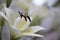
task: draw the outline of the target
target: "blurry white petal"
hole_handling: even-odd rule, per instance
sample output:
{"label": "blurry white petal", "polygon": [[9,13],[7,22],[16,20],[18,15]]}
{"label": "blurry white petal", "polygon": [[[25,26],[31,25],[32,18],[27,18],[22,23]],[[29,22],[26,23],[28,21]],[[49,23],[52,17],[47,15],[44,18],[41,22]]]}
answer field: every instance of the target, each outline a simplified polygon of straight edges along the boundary
{"label": "blurry white petal", "polygon": [[8,19],[3,12],[0,12],[0,16],[1,16],[7,20],[8,22]]}
{"label": "blurry white petal", "polygon": [[10,40],[10,31],[8,26],[8,22],[6,20],[5,23],[2,29],[2,33],[0,28],[0,32],[3,34],[0,35],[1,39],[0,40]]}
{"label": "blurry white petal", "polygon": [[[23,30],[29,27],[29,26],[31,22],[27,19],[27,21],[21,30]],[[32,21],[32,18],[31,19]]]}
{"label": "blurry white petal", "polygon": [[8,8],[4,8],[5,11],[7,15],[12,15],[10,16],[14,15],[16,17],[20,16],[19,13],[12,10]]}
{"label": "blurry white petal", "polygon": [[6,15],[9,21],[9,25],[13,24],[16,17],[17,18],[19,16],[18,13],[16,13],[12,10],[8,8],[4,8],[6,13]]}
{"label": "blurry white petal", "polygon": [[19,23],[21,18],[19,17],[17,18],[16,18],[14,22],[14,26],[17,26]]}
{"label": "blurry white petal", "polygon": [[45,36],[37,34],[27,33],[22,33],[23,36],[34,36],[39,37],[43,37]]}
{"label": "blurry white petal", "polygon": [[36,32],[40,31],[41,30],[47,30],[43,27],[39,26],[31,26],[30,28],[31,32],[35,33]]}
{"label": "blurry white petal", "polygon": [[5,8],[6,15],[9,21],[9,25],[13,24],[14,20],[14,13],[12,12],[13,11],[8,8]]}
{"label": "blurry white petal", "polygon": [[10,28],[14,30],[15,34],[20,33],[21,33],[21,29],[20,31],[17,27],[16,28],[13,24]]}
{"label": "blurry white petal", "polygon": [[15,37],[17,38],[23,36],[27,36],[38,37],[45,37],[42,35],[38,34],[26,33],[20,33]]}
{"label": "blurry white petal", "polygon": [[26,23],[21,30],[23,30],[27,28],[28,26],[29,28],[30,22],[26,22]]}

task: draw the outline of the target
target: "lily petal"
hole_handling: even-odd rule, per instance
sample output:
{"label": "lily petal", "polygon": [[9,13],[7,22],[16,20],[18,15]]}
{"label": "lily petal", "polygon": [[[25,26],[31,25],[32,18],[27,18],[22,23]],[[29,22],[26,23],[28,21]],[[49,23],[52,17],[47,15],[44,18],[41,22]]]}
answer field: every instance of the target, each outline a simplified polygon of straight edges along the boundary
{"label": "lily petal", "polygon": [[22,33],[22,35],[27,36],[32,36],[41,37],[45,37],[42,35],[37,34],[27,33]]}
{"label": "lily petal", "polygon": [[15,20],[14,25],[15,27],[20,30],[22,29],[26,22],[24,18],[21,18],[19,17]]}
{"label": "lily petal", "polygon": [[47,30],[43,27],[39,26],[31,26],[30,28],[31,32],[35,33],[36,32],[40,31],[41,30]]}
{"label": "lily petal", "polygon": [[[29,26],[31,22],[27,19],[27,21],[21,30],[27,29]],[[32,21],[32,18],[31,19]]]}
{"label": "lily petal", "polygon": [[8,19],[3,12],[0,12],[0,16],[2,16],[4,18],[6,18],[4,19],[8,21]]}
{"label": "lily petal", "polygon": [[30,36],[35,37],[33,36],[38,37],[45,37],[42,35],[38,34],[26,33],[21,33],[20,35],[16,36],[16,38],[22,36]]}
{"label": "lily petal", "polygon": [[[19,17],[15,20],[14,25],[14,26],[18,28],[18,29],[22,31],[27,28],[29,27],[30,23],[30,22],[27,18],[27,23],[23,17],[21,18]],[[31,19],[32,19],[32,18],[31,17]]]}
{"label": "lily petal", "polygon": [[[9,23],[10,25],[13,24],[15,19],[19,16],[18,13],[14,13],[14,11],[8,8],[4,8],[6,13],[7,18],[9,19]],[[16,14],[17,14],[17,15],[16,16]]]}
{"label": "lily petal", "polygon": [[5,8],[6,15],[9,20],[9,23],[10,25],[13,24],[14,20],[14,14],[11,12],[13,11],[7,8]]}
{"label": "lily petal", "polygon": [[13,25],[10,27],[15,33],[15,34],[20,33],[21,33],[21,30],[20,30]]}
{"label": "lily petal", "polygon": [[16,26],[16,28],[19,23],[21,18],[19,17],[15,19],[17,20],[14,21],[14,26]]}

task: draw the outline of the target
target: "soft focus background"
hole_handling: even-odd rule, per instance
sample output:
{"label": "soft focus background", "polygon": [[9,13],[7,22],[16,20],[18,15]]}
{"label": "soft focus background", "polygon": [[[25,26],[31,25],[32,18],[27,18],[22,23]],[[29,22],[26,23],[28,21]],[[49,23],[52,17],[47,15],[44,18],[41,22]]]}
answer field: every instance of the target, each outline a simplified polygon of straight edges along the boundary
{"label": "soft focus background", "polygon": [[[30,26],[34,25],[33,26],[39,25],[46,28],[46,30],[41,30],[41,31],[37,32],[37,34],[43,34],[45,36],[41,38],[38,37],[30,37],[30,36],[25,36],[20,38],[19,40],[60,40],[60,0],[20,0],[18,1],[18,0],[9,0],[9,1],[7,1],[7,3],[6,3],[6,0],[0,0],[0,11],[2,11],[4,6],[3,6],[3,3],[6,3],[8,8],[8,7],[16,12],[18,12],[19,11],[27,13],[27,11],[29,16],[32,16],[36,14],[38,16],[34,17],[34,18],[31,23]],[[9,31],[11,31],[9,30],[8,23],[6,21],[4,21],[4,18],[0,16],[0,40],[10,40],[10,32]],[[21,2],[19,3],[19,2]],[[24,6],[22,7],[22,6]],[[11,2],[10,2],[11,1]],[[9,3],[10,3],[10,4]]]}

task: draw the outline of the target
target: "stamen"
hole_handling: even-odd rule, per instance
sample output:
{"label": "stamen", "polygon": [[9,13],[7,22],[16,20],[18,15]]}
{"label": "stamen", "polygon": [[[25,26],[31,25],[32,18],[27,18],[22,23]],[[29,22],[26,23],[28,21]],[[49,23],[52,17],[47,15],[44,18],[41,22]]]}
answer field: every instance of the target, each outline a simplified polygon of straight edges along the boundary
{"label": "stamen", "polygon": [[29,16],[26,17],[29,19],[30,23],[31,21],[31,20]]}
{"label": "stamen", "polygon": [[22,14],[19,10],[18,12],[20,15],[22,19],[23,14],[22,16]]}
{"label": "stamen", "polygon": [[21,18],[24,17],[27,22],[27,17],[31,23],[31,20],[29,16],[28,15],[26,16],[22,14],[24,13],[20,13],[20,11],[17,12],[20,14]]}

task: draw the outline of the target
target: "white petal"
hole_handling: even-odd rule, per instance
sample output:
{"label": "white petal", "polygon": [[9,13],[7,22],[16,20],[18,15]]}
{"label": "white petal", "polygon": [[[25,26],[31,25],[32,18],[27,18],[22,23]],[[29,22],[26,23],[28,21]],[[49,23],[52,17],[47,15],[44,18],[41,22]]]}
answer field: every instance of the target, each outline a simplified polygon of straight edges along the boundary
{"label": "white petal", "polygon": [[8,22],[8,19],[3,12],[0,12],[0,16],[1,16],[7,20]]}
{"label": "white petal", "polygon": [[[28,20],[27,21],[21,30],[23,30],[29,27],[29,26],[31,22]],[[32,21],[32,18],[31,19]]]}
{"label": "white petal", "polygon": [[[21,20],[22,22],[25,21],[25,23],[23,24],[22,28],[18,29],[22,31],[28,27],[29,27],[30,21],[28,19],[27,22],[24,20],[24,18],[20,18],[20,17],[16,18],[15,22],[14,22],[14,26],[18,28],[18,26],[21,27],[20,23],[21,24]],[[22,20],[23,20],[23,21]],[[18,25],[19,24],[19,25]]]}
{"label": "white petal", "polygon": [[13,24],[10,28],[16,33],[14,34],[21,33],[21,30],[17,29]]}
{"label": "white petal", "polygon": [[32,33],[33,32],[34,33],[39,31],[42,30],[47,30],[43,27],[39,26],[31,26],[30,28]]}
{"label": "white petal", "polygon": [[12,12],[13,11],[7,8],[5,8],[6,15],[9,21],[9,25],[13,24],[14,20],[14,13]]}
{"label": "white petal", "polygon": [[4,8],[6,12],[7,15],[12,15],[10,16],[15,15],[15,17],[16,17],[20,16],[18,12],[13,11],[13,10],[8,8]]}
{"label": "white petal", "polygon": [[23,36],[34,36],[39,37],[43,37],[45,36],[37,34],[27,33],[22,33]]}
{"label": "white petal", "polygon": [[21,18],[19,17],[17,18],[16,18],[14,22],[14,26],[17,26],[19,23]]}
{"label": "white petal", "polygon": [[13,24],[15,19],[19,16],[18,13],[17,13],[12,10],[8,8],[4,8],[6,13],[7,18],[8,18],[10,26],[12,24]]}

